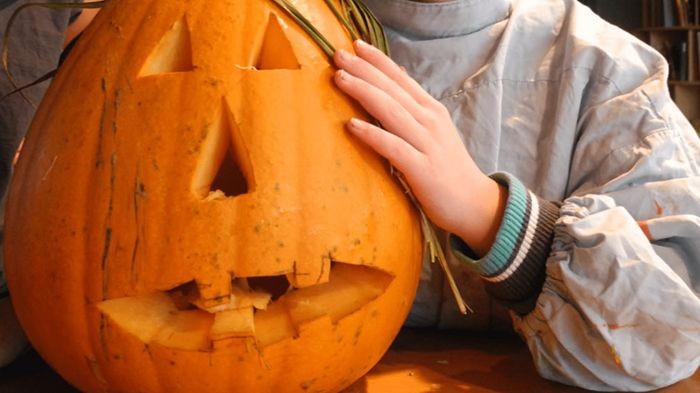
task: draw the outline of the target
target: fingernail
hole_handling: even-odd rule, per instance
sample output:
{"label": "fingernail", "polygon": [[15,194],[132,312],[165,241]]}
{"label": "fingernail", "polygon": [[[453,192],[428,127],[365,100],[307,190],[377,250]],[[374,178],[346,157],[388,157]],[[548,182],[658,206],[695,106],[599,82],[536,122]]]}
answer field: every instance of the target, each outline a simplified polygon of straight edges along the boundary
{"label": "fingernail", "polygon": [[337,72],[338,77],[342,80],[345,80],[346,74],[345,70],[339,69]]}
{"label": "fingernail", "polygon": [[359,129],[362,128],[362,123],[359,119],[355,118],[351,118],[349,122],[350,127],[355,129]]}
{"label": "fingernail", "polygon": [[338,53],[340,58],[343,60],[347,60],[348,56],[348,52],[343,49],[338,49]]}
{"label": "fingernail", "polygon": [[362,40],[358,39],[356,42],[357,45],[361,47],[366,47],[364,48],[370,47],[371,49],[371,45]]}

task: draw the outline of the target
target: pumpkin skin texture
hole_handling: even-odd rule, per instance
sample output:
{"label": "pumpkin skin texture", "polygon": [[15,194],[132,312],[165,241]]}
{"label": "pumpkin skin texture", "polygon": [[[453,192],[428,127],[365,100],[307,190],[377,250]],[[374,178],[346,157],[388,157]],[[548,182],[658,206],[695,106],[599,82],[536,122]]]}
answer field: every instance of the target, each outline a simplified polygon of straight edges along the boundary
{"label": "pumpkin skin texture", "polygon": [[[384,160],[343,130],[349,117],[367,118],[367,114],[332,84],[333,66],[312,40],[271,1],[116,0],[105,5],[63,65],[42,102],[27,136],[9,195],[5,231],[6,274],[18,318],[38,353],[70,383],[87,392],[338,392],[362,376],[381,358],[400,328],[410,308],[420,273],[422,243],[418,218],[401,188],[393,180]],[[352,49],[349,36],[322,0],[303,0],[294,4],[338,48]]]}

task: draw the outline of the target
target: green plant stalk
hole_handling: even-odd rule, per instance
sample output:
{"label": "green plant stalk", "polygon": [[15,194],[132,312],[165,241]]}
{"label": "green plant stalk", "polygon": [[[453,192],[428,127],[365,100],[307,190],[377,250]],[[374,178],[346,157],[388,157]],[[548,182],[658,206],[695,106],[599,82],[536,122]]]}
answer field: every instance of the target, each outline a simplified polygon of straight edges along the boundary
{"label": "green plant stalk", "polygon": [[[340,13],[331,0],[324,0],[328,6],[345,27],[350,33],[352,37],[353,41],[355,41],[359,39],[357,32],[353,25],[348,22],[347,18],[340,14]],[[342,7],[345,12],[345,1],[341,1]]]}

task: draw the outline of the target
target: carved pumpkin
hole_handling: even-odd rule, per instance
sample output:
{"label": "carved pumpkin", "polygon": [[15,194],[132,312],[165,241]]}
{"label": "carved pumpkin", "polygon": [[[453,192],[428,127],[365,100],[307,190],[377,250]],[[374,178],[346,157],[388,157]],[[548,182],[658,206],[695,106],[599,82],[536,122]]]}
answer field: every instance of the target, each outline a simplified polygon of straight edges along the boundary
{"label": "carved pumpkin", "polygon": [[[395,337],[412,303],[420,269],[422,246],[418,219],[401,188],[394,182],[383,160],[343,130],[345,120],[368,115],[333,86],[330,61],[293,21],[268,0],[200,1],[119,0],[106,4],[62,67],[44,99],[29,132],[10,193],[6,225],[6,270],[18,317],[39,354],[69,382],[86,392],[340,392],[376,364]],[[352,50],[349,36],[322,0],[309,0],[295,4],[336,46]]]}

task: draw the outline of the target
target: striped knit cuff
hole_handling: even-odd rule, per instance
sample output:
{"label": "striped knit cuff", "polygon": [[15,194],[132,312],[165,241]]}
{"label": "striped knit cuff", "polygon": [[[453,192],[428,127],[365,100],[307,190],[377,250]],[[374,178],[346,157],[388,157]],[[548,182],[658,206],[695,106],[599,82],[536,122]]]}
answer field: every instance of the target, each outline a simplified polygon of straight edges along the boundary
{"label": "striped knit cuff", "polygon": [[545,263],[549,255],[554,229],[554,224],[559,214],[559,206],[555,203],[541,199],[525,188],[519,180],[510,174],[500,172],[489,176],[510,191],[503,220],[494,244],[489,252],[482,258],[477,260],[475,255],[464,241],[457,236],[451,235],[450,240],[454,255],[482,277],[487,292],[513,309],[523,314],[529,312],[534,306],[534,302],[541,291],[545,276]]}

